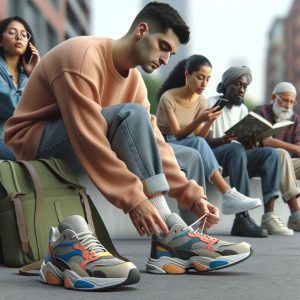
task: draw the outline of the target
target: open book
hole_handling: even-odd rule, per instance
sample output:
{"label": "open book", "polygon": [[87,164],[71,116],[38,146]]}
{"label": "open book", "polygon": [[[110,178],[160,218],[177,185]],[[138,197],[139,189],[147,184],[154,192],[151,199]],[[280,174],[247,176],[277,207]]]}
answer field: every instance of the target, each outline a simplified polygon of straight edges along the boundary
{"label": "open book", "polygon": [[225,132],[225,134],[235,134],[240,141],[249,141],[250,138],[255,135],[257,140],[260,141],[270,136],[273,136],[283,128],[290,125],[295,123],[289,120],[276,123],[272,125],[271,123],[261,116],[253,112],[251,112],[237,123]]}

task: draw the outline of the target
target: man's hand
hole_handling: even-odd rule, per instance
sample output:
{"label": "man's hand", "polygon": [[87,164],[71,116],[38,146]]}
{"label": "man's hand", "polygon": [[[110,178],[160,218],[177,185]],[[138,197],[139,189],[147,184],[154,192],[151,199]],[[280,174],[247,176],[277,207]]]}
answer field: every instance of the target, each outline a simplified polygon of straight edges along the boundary
{"label": "man's hand", "polygon": [[160,216],[156,208],[151,204],[150,200],[146,200],[141,203],[129,212],[130,217],[140,236],[142,236],[145,234],[148,236],[152,236],[153,234],[157,235],[162,234],[160,235],[166,236],[169,231],[167,226]]}
{"label": "man's hand", "polygon": [[207,220],[206,218],[205,228],[209,228],[218,223],[219,221],[219,212],[218,208],[213,205],[203,198],[199,198],[201,199],[196,200],[192,208],[192,212],[197,216],[199,217],[199,218],[205,214],[207,214]]}
{"label": "man's hand", "polygon": [[237,139],[236,135],[232,134],[227,134],[229,135],[225,135],[221,137],[221,144],[227,144],[232,142],[230,141],[236,140],[237,140]]}
{"label": "man's hand", "polygon": [[254,134],[250,139],[246,140],[243,140],[242,143],[245,147],[247,149],[254,149],[258,146],[258,142],[256,137]]}

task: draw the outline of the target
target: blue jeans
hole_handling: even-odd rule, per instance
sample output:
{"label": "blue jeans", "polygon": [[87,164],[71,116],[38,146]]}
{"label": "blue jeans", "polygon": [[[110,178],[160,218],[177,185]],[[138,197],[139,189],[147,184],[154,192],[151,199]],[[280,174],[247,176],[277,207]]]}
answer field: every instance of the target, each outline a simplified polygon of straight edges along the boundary
{"label": "blue jeans", "polygon": [[196,150],[200,155],[201,156],[204,169],[205,176],[211,183],[211,177],[216,170],[218,170],[222,173],[222,169],[219,165],[217,160],[216,159],[212,150],[204,138],[196,136],[187,137],[182,139],[178,140],[172,135],[165,135],[165,138],[166,142],[179,145],[190,147]]}
{"label": "blue jeans", "polygon": [[[107,122],[108,129],[107,132],[107,138],[109,141],[112,149],[116,154],[120,160],[122,160],[130,171],[140,178],[141,181],[146,183],[149,193],[152,194],[169,191],[169,186],[163,172],[161,159],[155,138],[152,129],[148,113],[141,104],[121,104],[103,108],[102,113]],[[62,119],[58,119],[49,123],[46,127],[43,134],[38,152],[38,158],[52,157],[59,158],[66,160],[71,169],[78,175],[83,172],[83,170],[73,150]],[[95,153],[95,159],[101,159],[101,157],[97,157],[97,153]]]}
{"label": "blue jeans", "polygon": [[236,187],[238,191],[245,195],[250,196],[250,191],[249,178],[258,176],[261,177],[263,200],[265,204],[272,198],[276,198],[280,196],[279,190],[280,184],[280,157],[277,150],[269,147],[258,148],[247,150],[242,144],[233,142],[228,144],[222,145],[213,149],[215,156],[219,163],[223,168],[223,176],[229,176],[231,186]]}
{"label": "blue jeans", "polygon": [[[192,179],[196,181],[200,185],[203,187],[204,191],[206,190],[206,186],[204,168],[203,162],[200,153],[196,150],[192,148],[185,146],[173,143],[169,143],[173,150],[178,164],[180,168],[185,174],[188,179]],[[178,207],[179,213],[182,218],[187,224],[191,224],[195,222],[198,218],[188,209]]]}
{"label": "blue jeans", "polygon": [[11,149],[7,147],[3,140],[0,140],[0,159],[3,160],[16,160],[15,154],[14,154],[12,150],[9,150]]}
{"label": "blue jeans", "polygon": [[5,144],[3,134],[4,136],[4,125],[6,120],[1,118],[0,119],[0,159],[3,160],[16,160],[16,158],[14,152]]}

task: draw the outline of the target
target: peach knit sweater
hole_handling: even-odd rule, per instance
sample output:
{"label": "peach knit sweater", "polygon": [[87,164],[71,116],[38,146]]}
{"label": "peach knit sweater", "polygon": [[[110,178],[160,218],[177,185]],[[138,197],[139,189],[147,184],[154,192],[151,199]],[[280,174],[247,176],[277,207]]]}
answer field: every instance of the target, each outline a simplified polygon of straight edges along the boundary
{"label": "peach knit sweater", "polygon": [[[143,190],[143,185],[139,178],[128,170],[124,162],[118,159],[106,137],[107,125],[105,120],[101,113],[102,108],[117,104],[134,102],[143,105],[148,111],[150,106],[147,96],[147,91],[143,80],[137,69],[131,69],[126,78],[120,75],[114,66],[112,58],[112,40],[107,38],[87,37],[76,37],[63,42],[51,50],[41,61],[34,70],[30,77],[20,102],[12,118],[6,123],[5,132],[5,141],[14,151],[19,159],[31,160],[36,158],[37,153],[43,131],[48,122],[61,117],[64,122],[71,144],[77,157],[85,171],[97,187],[112,204],[121,209],[126,213],[131,210],[147,198]],[[151,120],[163,162],[164,171],[170,186],[169,196],[176,198],[182,207],[190,208],[196,199],[204,195],[202,187],[198,186],[194,181],[188,181],[178,167],[172,150],[165,142],[157,126],[155,117],[151,115]]]}

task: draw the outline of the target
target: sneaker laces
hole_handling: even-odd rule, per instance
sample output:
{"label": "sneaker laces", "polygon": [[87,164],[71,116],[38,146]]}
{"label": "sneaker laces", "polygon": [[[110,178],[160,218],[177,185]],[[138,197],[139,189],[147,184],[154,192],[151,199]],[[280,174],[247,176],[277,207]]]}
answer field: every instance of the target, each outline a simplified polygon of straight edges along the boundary
{"label": "sneaker laces", "polygon": [[[198,236],[199,238],[201,237],[205,237],[205,238],[214,242],[218,240],[217,239],[209,235],[203,233],[203,232],[207,218],[207,213],[206,213],[189,226],[189,228],[191,228],[194,234]],[[193,226],[201,221],[203,219],[204,219],[202,225],[200,233],[199,231],[199,227],[195,230],[194,231]]]}
{"label": "sneaker laces", "polygon": [[91,231],[85,231],[87,232],[82,232],[77,234],[75,233],[72,238],[77,238],[83,246],[85,246],[87,250],[92,251],[93,251],[96,253],[103,252],[107,252],[107,250],[105,248],[93,234]]}
{"label": "sneaker laces", "polygon": [[[200,221],[204,218],[204,220],[202,224],[200,235],[204,234],[203,233],[204,227],[206,222],[207,216],[207,214],[204,214],[203,216],[198,219],[188,227],[194,228],[192,227],[196,224],[201,222]],[[192,230],[195,232],[193,233],[198,233],[199,231],[199,226],[196,230]]]}
{"label": "sneaker laces", "polygon": [[274,215],[272,216],[272,220],[274,220],[277,226],[278,225],[280,227],[286,227],[284,224],[283,220],[279,217]]}
{"label": "sneaker laces", "polygon": [[[196,237],[197,235],[199,239],[203,242],[204,242],[209,245],[210,250],[213,250],[212,245],[218,242],[219,241],[218,239],[207,234],[205,234],[203,233],[203,229],[204,229],[207,217],[207,214],[204,215],[189,226],[192,230],[191,230]],[[201,221],[203,219],[204,219],[202,225],[200,233],[199,231],[199,227],[195,230],[194,231],[193,226]]]}
{"label": "sneaker laces", "polygon": [[247,200],[248,197],[243,194],[239,192],[235,189],[231,189],[231,194],[232,196],[237,198],[241,201],[243,201]]}

